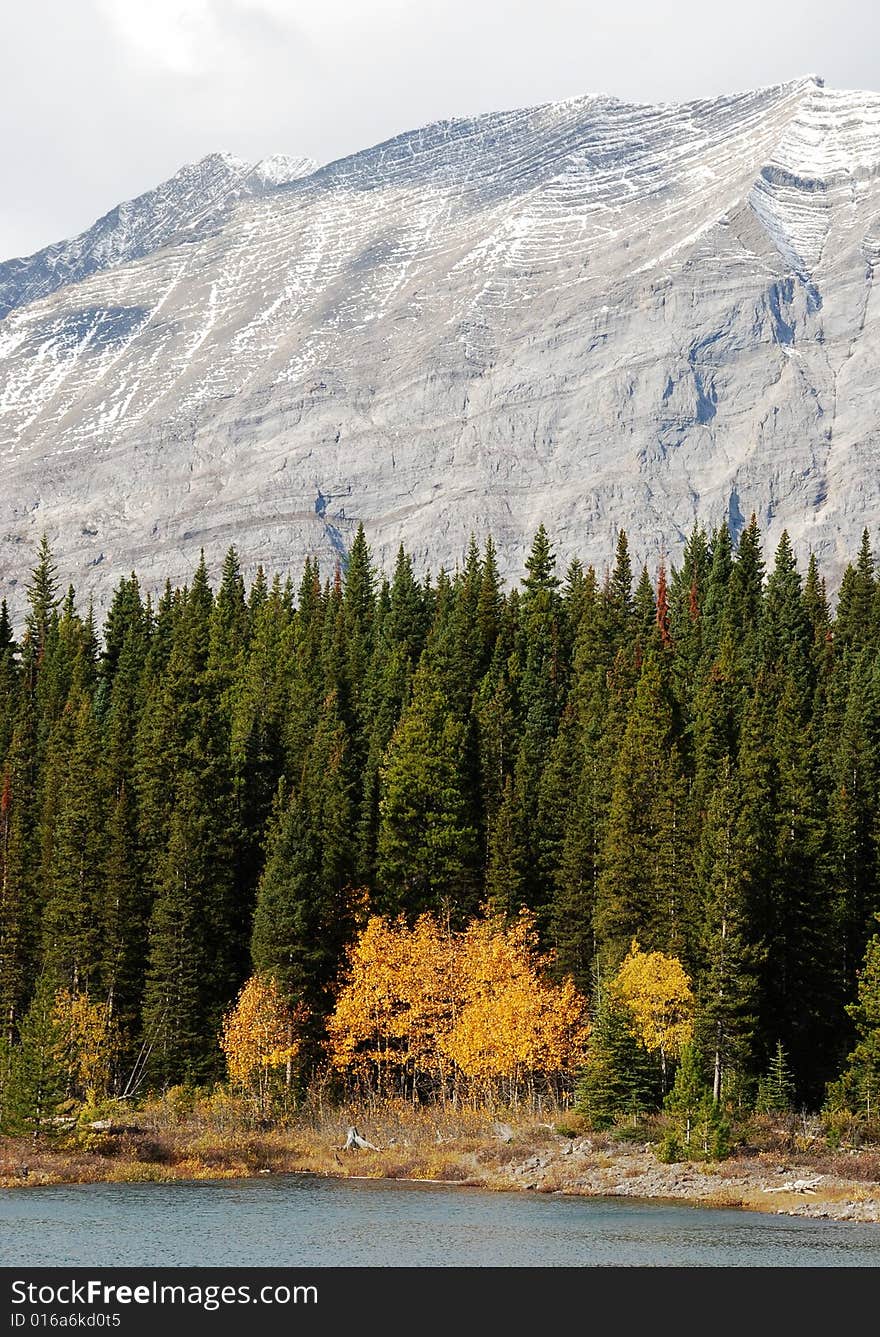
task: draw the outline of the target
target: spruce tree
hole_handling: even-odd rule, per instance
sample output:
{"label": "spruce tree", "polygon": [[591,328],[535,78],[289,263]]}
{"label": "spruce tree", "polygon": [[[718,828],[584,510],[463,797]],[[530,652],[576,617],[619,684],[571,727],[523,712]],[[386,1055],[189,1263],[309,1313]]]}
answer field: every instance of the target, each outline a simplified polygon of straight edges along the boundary
{"label": "spruce tree", "polygon": [[682,1139],[686,1148],[691,1148],[693,1130],[710,1097],[710,1092],[704,1076],[699,1051],[692,1043],[684,1046],[680,1055],[672,1088],[664,1099],[664,1110],[672,1116],[678,1141]]}
{"label": "spruce tree", "polygon": [[646,659],[614,768],[613,785],[602,841],[594,923],[604,961],[609,965],[619,963],[635,936],[647,950],[662,950],[678,955],[690,931],[685,852],[683,844],[683,779],[674,739],[672,705],[664,688],[657,654],[652,652]]}
{"label": "spruce tree", "polygon": [[149,1053],[148,1069],[152,1082],[162,1087],[187,1081],[202,1082],[219,1073],[217,1038],[223,1013],[235,994],[235,982],[229,978],[228,960],[229,944],[224,935],[227,864],[217,846],[210,796],[189,773],[178,783],[166,848],[161,859],[149,931],[149,953],[143,1011],[143,1041]]}
{"label": "spruce tree", "polygon": [[449,907],[457,919],[474,912],[479,897],[475,873],[478,856],[477,833],[467,809],[462,761],[466,727],[453,716],[428,667],[423,665],[416,674],[412,698],[388,746],[381,774],[377,860],[377,904],[385,913],[405,912],[410,915]]}
{"label": "spruce tree", "polygon": [[614,566],[603,590],[603,601],[606,623],[612,656],[618,650],[628,643],[633,630],[634,608],[632,589],[632,568],[627,535],[622,528],[618,533]]}
{"label": "spruce tree", "polygon": [[365,726],[367,676],[372,654],[376,606],[375,577],[371,553],[362,524],[359,524],[345,567],[343,612],[345,626],[346,674],[351,693],[352,721],[354,725],[353,745],[359,750]]}
{"label": "spruce tree", "polygon": [[806,695],[812,688],[812,656],[813,634],[803,597],[801,582],[789,536],[784,530],[776,551],[774,567],[768,579],[763,606],[760,636],[761,651],[764,663],[784,668],[797,687]]}
{"label": "spruce tree", "polygon": [[64,1097],[65,1075],[59,1056],[61,1036],[54,1012],[55,994],[48,979],[40,976],[30,1006],[22,1022],[19,1041],[10,1054],[8,1075],[3,1097],[3,1132],[14,1135],[30,1134],[35,1138],[55,1129],[54,1121]]}
{"label": "spruce tree", "polygon": [[837,614],[835,624],[835,639],[842,654],[857,654],[862,650],[874,644],[874,609],[877,585],[874,560],[868,528],[863,531],[860,548],[855,564],[849,564],[844,573],[838,597]]}
{"label": "spruce tree", "polygon": [[575,1109],[586,1117],[594,1128],[600,1129],[612,1126],[619,1118],[655,1109],[660,1101],[656,1068],[650,1056],[637,1039],[628,1013],[601,982],[597,981],[594,987],[595,1009],[585,1065],[578,1078],[575,1090]]}
{"label": "spruce tree", "polygon": [[347,733],[337,711],[335,699],[330,697],[324,705],[313,745],[298,787],[289,794],[283,785],[279,789],[268,843],[266,864],[258,887],[251,946],[254,969],[273,974],[292,1003],[304,1003],[315,1018],[317,1029],[330,1008],[333,985],[341,967],[344,950],[353,935],[359,898],[353,885],[356,861],[352,761]]}
{"label": "spruce tree", "polygon": [[750,522],[740,536],[736,557],[727,585],[721,631],[727,630],[738,647],[743,663],[749,671],[753,671],[758,660],[760,627],[763,607],[763,585],[765,568],[761,548],[761,537],[756,517],[753,513]]}
{"label": "spruce tree", "polygon": [[45,533],[42,534],[38,550],[37,565],[33,568],[27,588],[28,610],[25,625],[25,639],[33,646],[38,659],[44,650],[53,618],[59,605],[57,571]]}
{"label": "spruce tree", "polygon": [[[830,865],[827,828],[808,726],[803,723],[799,686],[789,677],[785,682],[775,715],[774,746],[777,789],[774,796],[775,837],[764,938],[767,949],[763,1016],[765,1036],[782,1038],[795,1072],[800,1096],[810,1101],[817,1099],[839,1062],[833,1038],[842,1001],[839,983],[827,964],[838,956],[836,916],[829,897],[823,893]],[[809,1008],[802,1004],[809,997]]]}
{"label": "spruce tree", "polygon": [[492,912],[506,922],[512,921],[526,903],[528,853],[525,832],[525,824],[520,797],[512,779],[509,775],[505,782],[501,802],[490,831],[488,862],[486,877],[486,900]]}
{"label": "spruce tree", "polygon": [[830,1102],[874,1118],[880,1106],[880,932],[869,940],[863,966],[858,979],[858,998],[846,1009],[855,1024],[858,1043],[848,1057],[845,1070],[840,1078],[829,1090]]}
{"label": "spruce tree", "polygon": [[702,647],[704,654],[711,658],[716,652],[723,626],[726,622],[726,608],[729,586],[733,569],[733,548],[729,528],[725,522],[713,534],[711,545],[711,561],[707,575],[704,595],[699,605]]}
{"label": "spruce tree", "polygon": [[759,1081],[756,1108],[759,1113],[779,1114],[791,1112],[794,1106],[795,1092],[795,1084],[784,1047],[781,1040],[777,1042],[765,1073]]}
{"label": "spruce tree", "polygon": [[241,666],[247,647],[251,618],[246,602],[244,582],[241,573],[239,558],[235,547],[231,546],[225,554],[220,586],[211,606],[209,634],[209,661],[212,671],[221,677],[221,690],[228,691]]}
{"label": "spruce tree", "polygon": [[71,727],[57,730],[51,743],[46,783],[54,798],[50,808],[44,809],[44,846],[43,879],[46,900],[43,918],[43,971],[56,989],[65,988],[74,994],[101,991],[107,986],[99,971],[103,953],[103,864],[105,853],[105,795],[102,788],[100,737],[89,700],[74,698],[70,703]]}
{"label": "spruce tree", "polygon": [[43,900],[38,874],[40,844],[38,823],[39,769],[37,762],[37,718],[31,694],[25,690],[21,697],[12,737],[2,773],[0,796],[0,941],[0,1032],[11,1041],[31,995],[36,974]]}
{"label": "spruce tree", "polygon": [[723,760],[703,821],[697,873],[697,894],[701,905],[696,986],[699,1001],[698,1026],[704,1052],[712,1059],[712,1094],[716,1103],[721,1100],[727,1077],[734,1073],[747,1074],[752,1068],[752,1041],[760,1002],[758,974],[762,958],[749,914],[748,891],[743,865],[748,858],[739,840],[738,817],[741,804],[741,788],[729,757]]}

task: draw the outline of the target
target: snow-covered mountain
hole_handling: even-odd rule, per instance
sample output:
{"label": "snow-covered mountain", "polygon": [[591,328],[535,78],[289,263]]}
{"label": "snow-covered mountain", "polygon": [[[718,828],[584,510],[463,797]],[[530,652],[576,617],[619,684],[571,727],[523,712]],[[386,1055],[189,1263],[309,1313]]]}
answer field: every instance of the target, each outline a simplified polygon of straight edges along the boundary
{"label": "snow-covered mountain", "polygon": [[754,509],[772,547],[787,526],[802,556],[813,549],[833,575],[880,515],[878,404],[880,326],[872,282],[880,251],[880,94],[832,91],[808,78],[743,94],[681,105],[643,106],[594,97],[428,126],[277,186],[265,167],[266,188],[213,197],[195,182],[180,209],[143,205],[136,230],[124,222],[117,252],[92,228],[83,272],[71,250],[64,286],[44,297],[24,287],[0,329],[0,584],[19,589],[41,531],[47,531],[65,576],[103,603],[119,576],[135,567],[151,581],[188,578],[202,546],[216,570],[226,546],[235,541],[248,569],[297,569],[307,551],[321,554],[328,572],[362,519],[378,560],[388,563],[401,539],[433,570],[460,557],[471,531],[494,533],[506,572],[518,572],[532,532],[544,520],[563,558],[575,552],[604,565],[618,525],[626,525],[639,558],[676,557],[695,520],[711,525],[728,516],[735,531]]}
{"label": "snow-covered mountain", "polygon": [[192,241],[220,224],[238,198],[266,194],[313,172],[317,165],[313,160],[276,155],[253,165],[228,154],[218,152],[180,169],[172,178],[133,200],[118,205],[78,237],[50,245],[32,256],[0,263],[0,315],[95,273],[142,257],[172,242]]}

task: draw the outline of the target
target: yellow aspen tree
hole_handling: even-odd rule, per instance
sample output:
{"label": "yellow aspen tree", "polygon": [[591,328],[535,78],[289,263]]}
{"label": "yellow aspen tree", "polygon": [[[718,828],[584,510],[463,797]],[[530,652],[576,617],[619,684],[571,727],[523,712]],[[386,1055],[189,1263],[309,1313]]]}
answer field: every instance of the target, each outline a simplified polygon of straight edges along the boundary
{"label": "yellow aspen tree", "polygon": [[550,1081],[582,1061],[586,1035],[586,1004],[570,980],[558,986],[542,979],[534,921],[525,913],[506,928],[491,919],[475,920],[463,933],[453,934],[429,914],[422,914],[411,929],[404,921],[373,916],[349,951],[347,976],[328,1026],[332,1062],[339,1068],[376,1083],[380,1096],[397,1088],[415,1100],[425,1086],[445,1100],[449,1090],[457,1100],[459,1076],[466,1078],[473,1095],[491,1102],[499,1088],[514,1105],[525,1081],[532,1090],[536,1075]]}
{"label": "yellow aspen tree", "polygon": [[305,1018],[301,1009],[293,1009],[287,1003],[275,979],[268,975],[254,975],[245,984],[224,1020],[220,1043],[226,1058],[227,1068],[231,1083],[249,1093],[254,1100],[260,1117],[264,1117],[268,1110],[272,1073],[284,1068],[289,1086],[292,1063],[300,1049],[301,1041],[300,1028]]}
{"label": "yellow aspen tree", "polygon": [[679,959],[659,952],[642,952],[634,938],[629,951],[611,985],[612,992],[631,1014],[638,1037],[647,1050],[660,1056],[665,1091],[667,1060],[678,1058],[684,1046],[692,1041],[694,1026],[694,998],[689,979]]}
{"label": "yellow aspen tree", "polygon": [[332,1063],[367,1079],[375,1075],[380,1095],[389,1092],[396,1082],[415,1099],[420,1078],[429,1077],[445,1095],[446,1056],[437,1043],[454,1018],[458,993],[457,944],[454,936],[442,929],[431,915],[425,913],[410,929],[402,918],[394,921],[374,915],[349,951],[347,977],[328,1025]]}
{"label": "yellow aspen tree", "polygon": [[370,916],[363,931],[348,950],[347,977],[327,1026],[333,1065],[368,1079],[375,1073],[380,1096],[386,1093],[394,1070],[405,1060],[400,993],[400,980],[406,927],[402,920],[396,922],[381,916]]}
{"label": "yellow aspen tree", "polygon": [[582,1060],[587,1033],[586,1004],[570,979],[557,986],[542,979],[533,920],[525,913],[506,928],[489,919],[472,922],[464,936],[461,971],[465,1004],[453,1028],[442,1040],[443,1047],[464,1074],[478,1085],[484,1099],[491,1099],[499,1086],[511,1104],[517,1104],[524,1079],[532,1091],[536,1076],[551,1080]]}
{"label": "yellow aspen tree", "polygon": [[446,929],[431,915],[425,914],[419,917],[408,937],[407,950],[403,955],[402,998],[405,1010],[407,1047],[412,1071],[412,1096],[416,1097],[416,1084],[419,1077],[427,1078],[435,1092],[445,1101],[448,1081],[448,1057],[440,1042],[453,1025],[462,1005],[460,970],[461,955],[459,938]]}
{"label": "yellow aspen tree", "polygon": [[55,994],[53,1016],[59,1038],[57,1058],[65,1070],[69,1094],[80,1100],[105,1098],[109,1090],[113,1061],[116,1050],[116,1034],[107,1006],[103,1003],[90,1001],[86,994],[63,989]]}

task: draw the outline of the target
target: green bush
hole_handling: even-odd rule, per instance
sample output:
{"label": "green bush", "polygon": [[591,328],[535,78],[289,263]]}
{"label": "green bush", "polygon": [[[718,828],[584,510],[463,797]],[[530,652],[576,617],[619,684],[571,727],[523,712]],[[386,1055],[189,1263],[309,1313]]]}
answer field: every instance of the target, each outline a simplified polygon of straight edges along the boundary
{"label": "green bush", "polygon": [[657,1159],[665,1164],[680,1162],[683,1158],[681,1143],[674,1129],[667,1129],[656,1151]]}

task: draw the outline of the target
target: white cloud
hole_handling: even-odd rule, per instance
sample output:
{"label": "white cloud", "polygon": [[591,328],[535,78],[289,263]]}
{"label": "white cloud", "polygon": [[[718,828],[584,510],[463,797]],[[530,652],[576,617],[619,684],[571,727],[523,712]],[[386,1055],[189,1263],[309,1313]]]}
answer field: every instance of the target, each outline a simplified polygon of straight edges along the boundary
{"label": "white cloud", "polygon": [[132,64],[143,69],[156,68],[176,74],[191,74],[210,67],[215,57],[219,34],[211,0],[150,0],[146,4],[136,0],[100,0],[100,8],[127,49],[127,55]]}

